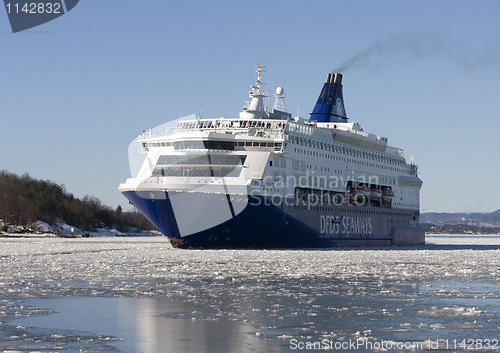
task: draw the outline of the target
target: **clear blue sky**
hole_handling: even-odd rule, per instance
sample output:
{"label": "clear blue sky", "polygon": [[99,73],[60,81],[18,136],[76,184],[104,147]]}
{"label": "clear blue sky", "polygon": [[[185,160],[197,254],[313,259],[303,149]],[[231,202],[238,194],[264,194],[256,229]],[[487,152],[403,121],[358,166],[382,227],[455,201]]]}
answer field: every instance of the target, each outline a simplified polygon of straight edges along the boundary
{"label": "clear blue sky", "polygon": [[414,155],[424,181],[422,192],[422,211],[493,211],[500,208],[500,189],[495,186],[499,174],[500,84],[500,1],[465,1],[351,1],[318,0],[306,1],[216,1],[152,1],[83,0],[70,12],[50,23],[12,35],[5,10],[0,10],[1,72],[0,79],[0,168],[20,174],[27,172],[35,178],[49,179],[62,184],[78,198],[90,193],[112,207],[128,204],[116,189],[129,175],[127,149],[130,142],[143,130],[197,111],[201,104],[203,117],[237,116],[255,78],[255,62],[267,62],[264,80],[271,91],[279,85],[285,86],[287,109],[306,117],[311,112],[327,73],[355,55],[371,47],[373,55],[344,72],[344,93],[347,112],[352,121],[361,123],[365,130],[388,137],[390,144],[404,148],[407,157]]}

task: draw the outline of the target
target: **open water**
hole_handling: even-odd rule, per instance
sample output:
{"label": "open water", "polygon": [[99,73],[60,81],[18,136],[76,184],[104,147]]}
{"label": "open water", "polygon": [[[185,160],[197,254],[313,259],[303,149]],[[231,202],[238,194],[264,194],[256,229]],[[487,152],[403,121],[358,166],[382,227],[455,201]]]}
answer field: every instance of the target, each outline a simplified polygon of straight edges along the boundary
{"label": "open water", "polygon": [[493,352],[500,350],[500,236],[428,236],[426,245],[414,247],[380,248],[337,248],[325,250],[173,250],[164,238],[104,238],[70,239],[45,238],[29,239],[0,238],[0,352],[287,352],[291,351],[414,352]]}

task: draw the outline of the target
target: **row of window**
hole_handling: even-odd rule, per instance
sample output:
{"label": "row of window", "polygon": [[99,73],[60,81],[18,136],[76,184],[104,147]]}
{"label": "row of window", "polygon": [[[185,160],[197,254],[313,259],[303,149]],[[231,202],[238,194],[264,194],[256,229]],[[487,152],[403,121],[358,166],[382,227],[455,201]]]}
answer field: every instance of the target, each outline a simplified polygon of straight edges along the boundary
{"label": "row of window", "polygon": [[172,143],[170,142],[153,142],[151,143],[143,143],[142,146],[143,148],[152,147],[163,147],[172,146]]}
{"label": "row of window", "polygon": [[394,203],[394,206],[404,207],[413,208],[418,208],[419,206],[418,204],[404,203]]}
{"label": "row of window", "polygon": [[155,167],[152,174],[153,176],[176,177],[239,177],[241,170],[241,166],[229,167],[231,166],[186,166],[182,167],[176,166],[169,166],[167,167]]}
{"label": "row of window", "polygon": [[177,141],[173,142],[174,150],[193,149],[204,149],[225,150],[234,150],[235,145],[235,141],[213,140],[195,140],[191,141]]}
{"label": "row of window", "polygon": [[237,155],[231,154],[226,155],[206,154],[201,154],[199,155],[162,155],[158,158],[157,165],[173,165],[177,164],[188,165],[208,165],[206,164],[215,165],[243,165],[246,159],[247,155]]}
{"label": "row of window", "polygon": [[173,145],[175,150],[192,149],[203,149],[226,150],[234,150],[235,146],[244,147],[268,147],[273,148],[277,151],[281,150],[282,146],[282,142],[276,142],[278,143],[270,142],[248,141],[238,141],[204,140],[195,140],[193,141],[178,141],[172,142],[159,142],[143,143],[142,146],[143,148],[160,147],[167,147]]}
{"label": "row of window", "polygon": [[342,154],[366,159],[370,159],[376,161],[393,164],[397,165],[406,166],[406,161],[402,158],[394,157],[385,155],[381,153],[377,153],[369,151],[365,151],[361,149],[325,142],[320,141],[313,139],[295,135],[291,134],[290,137],[290,142],[308,147],[309,147]]}
{"label": "row of window", "polygon": [[[379,164],[366,162],[344,157],[337,156],[326,153],[319,153],[314,151],[310,151],[305,149],[295,148],[294,151],[300,153],[308,155],[317,156],[323,158],[345,162],[358,164],[372,167],[376,168],[389,170],[398,172],[403,173],[408,172],[403,169],[395,167],[380,165]],[[308,166],[308,168],[312,168],[312,166]]]}
{"label": "row of window", "polygon": [[[275,145],[275,143],[271,142],[267,142],[249,141],[239,141],[238,143],[237,141],[237,146],[248,147],[274,147]],[[281,147],[281,142],[280,145]]]}
{"label": "row of window", "polygon": [[256,119],[258,120],[241,120],[212,120],[192,121],[180,122],[176,125],[178,129],[196,129],[203,128],[201,129],[218,128],[250,128],[254,127],[259,128],[275,128],[282,129],[286,126],[286,122],[271,122],[268,120]]}
{"label": "row of window", "polygon": [[[276,155],[274,158],[274,166],[280,168],[286,168],[287,164],[287,159],[279,155]],[[270,161],[270,165],[273,166],[272,161]]]}
{"label": "row of window", "polygon": [[293,169],[296,170],[300,170],[305,171],[306,169],[306,162],[304,161],[297,160],[293,160]]}

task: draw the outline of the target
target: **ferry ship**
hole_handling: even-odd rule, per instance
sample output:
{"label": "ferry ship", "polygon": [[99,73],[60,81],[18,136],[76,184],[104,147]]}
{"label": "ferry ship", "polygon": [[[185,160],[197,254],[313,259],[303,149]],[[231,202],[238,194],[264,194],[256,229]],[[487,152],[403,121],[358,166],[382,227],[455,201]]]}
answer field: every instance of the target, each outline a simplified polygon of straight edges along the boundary
{"label": "ferry ship", "polygon": [[262,79],[262,66],[257,64],[257,81],[250,89],[250,98],[237,118],[224,117],[207,119],[196,116],[178,121],[176,125],[159,133],[143,132],[138,138],[138,147],[145,158],[137,175],[119,186],[120,192],[166,236],[174,248],[264,248],[415,245],[425,243],[425,233],[419,225],[419,197],[422,181],[418,176],[417,165],[412,161],[408,164],[402,149],[388,145],[388,138],[365,132],[358,123],[349,122],[344,105],[342,78],[341,73],[329,73],[309,119],[294,117],[286,110],[284,88],[276,88],[274,107],[266,107]]}

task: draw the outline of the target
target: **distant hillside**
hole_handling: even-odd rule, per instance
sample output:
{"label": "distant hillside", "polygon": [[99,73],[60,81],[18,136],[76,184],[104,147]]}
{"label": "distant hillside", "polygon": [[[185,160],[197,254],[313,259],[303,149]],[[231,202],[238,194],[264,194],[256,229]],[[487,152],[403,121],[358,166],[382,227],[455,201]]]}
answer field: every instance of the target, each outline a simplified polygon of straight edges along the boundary
{"label": "distant hillside", "polygon": [[156,229],[143,215],[137,212],[123,212],[120,206],[115,210],[108,206],[102,204],[98,198],[88,195],[80,199],[75,197],[70,193],[66,191],[64,186],[48,181],[33,179],[27,174],[21,176],[5,171],[0,171],[0,220],[7,224],[20,225],[29,225],[38,220],[53,224],[60,220],[84,230],[93,230],[101,226],[112,227],[125,232],[129,226],[145,230]]}
{"label": "distant hillside", "polygon": [[485,227],[463,224],[456,224],[452,225],[448,224],[442,224],[438,225],[429,223],[421,223],[422,227],[427,234],[500,234],[500,227]]}
{"label": "distant hillside", "polygon": [[492,228],[496,227],[500,227],[500,209],[491,213],[422,213],[419,220],[423,223],[431,223],[437,225],[465,225],[479,227],[488,227]]}

